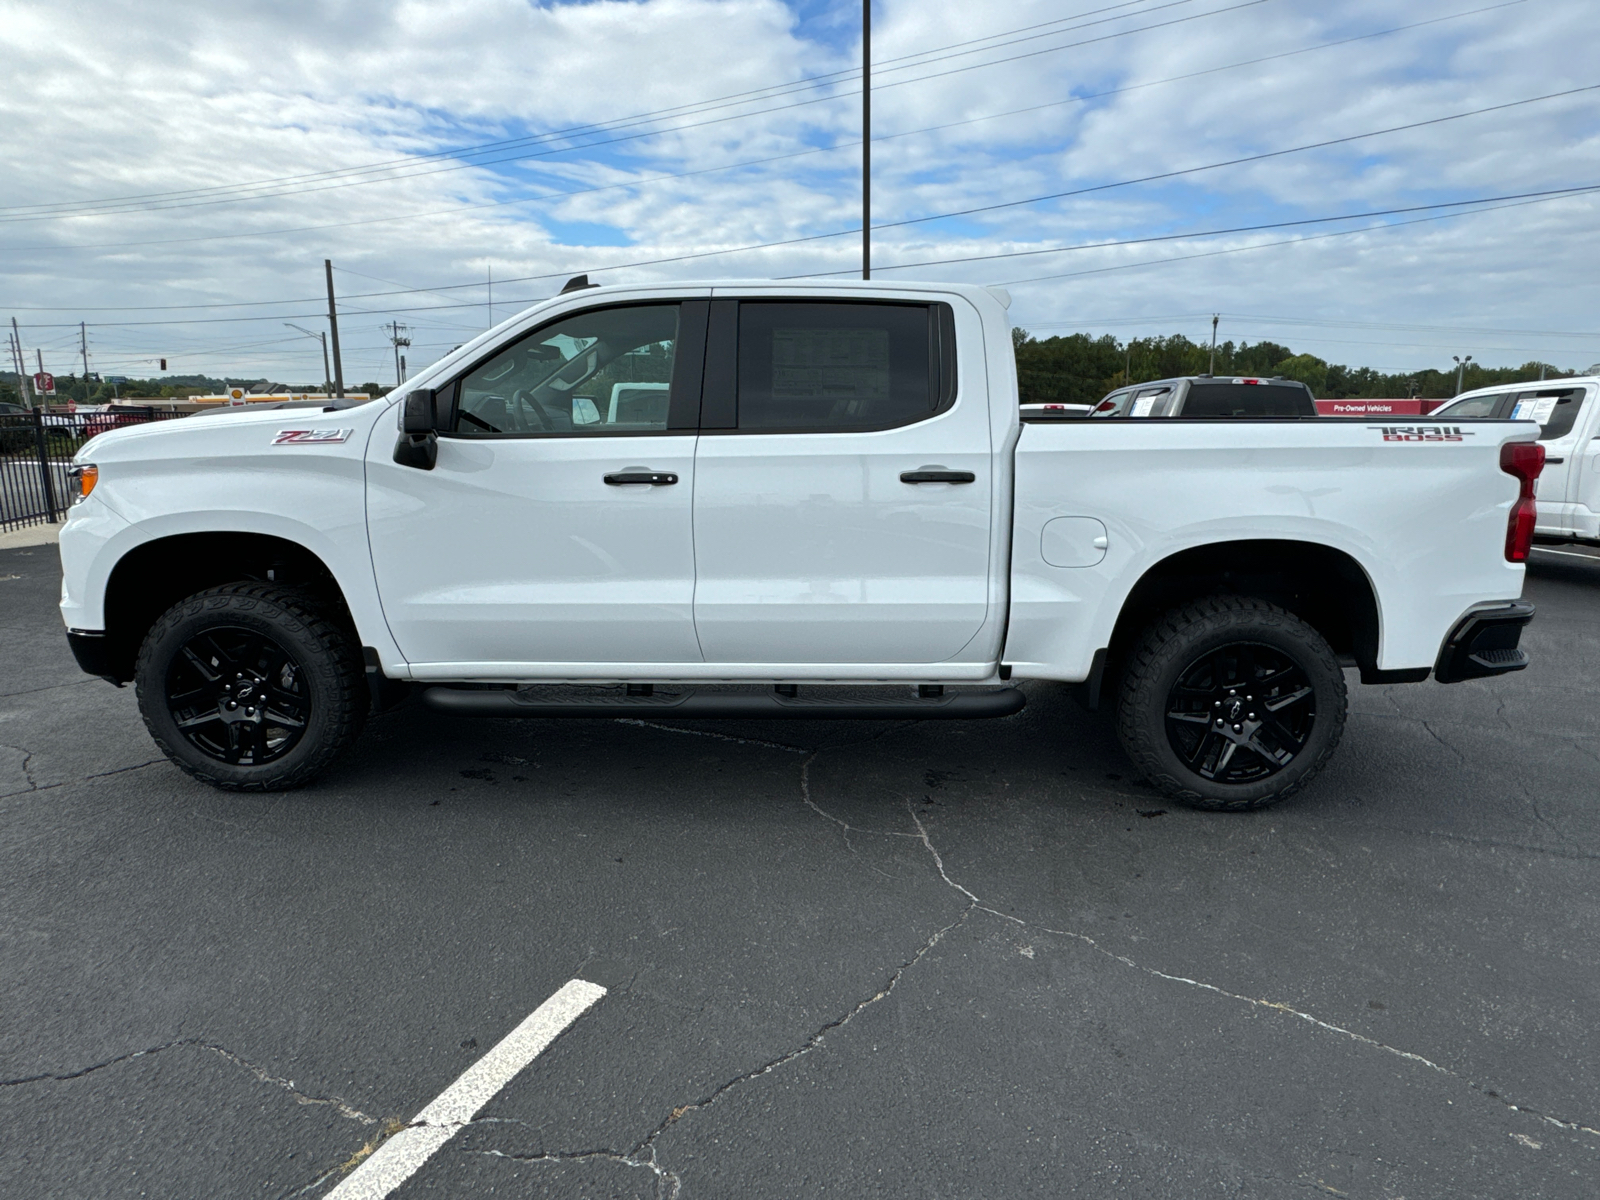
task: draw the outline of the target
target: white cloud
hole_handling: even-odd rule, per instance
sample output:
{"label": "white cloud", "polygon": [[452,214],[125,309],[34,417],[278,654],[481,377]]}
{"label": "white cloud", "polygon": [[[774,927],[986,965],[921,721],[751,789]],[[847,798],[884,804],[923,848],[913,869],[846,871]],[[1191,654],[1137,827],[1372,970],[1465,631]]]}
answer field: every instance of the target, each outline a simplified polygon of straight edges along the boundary
{"label": "white cloud", "polygon": [[[273,180],[397,160],[700,102],[851,67],[859,54],[857,5],[804,15],[776,0],[653,0],[534,4],[511,0],[183,5],[164,0],[0,4],[0,58],[13,74],[0,99],[0,304],[62,370],[83,318],[98,370],[145,374],[162,354],[174,369],[309,380],[321,371],[319,351],[280,322],[319,325],[322,257],[363,275],[429,286],[584,269],[847,229],[858,219],[858,146],[739,169],[644,181],[856,140],[859,100],[846,97],[793,108],[775,100],[682,118],[682,126],[759,107],[777,111],[514,164],[450,158],[337,189],[307,178],[267,199],[26,222],[16,208]],[[1148,319],[1111,326],[1119,335],[1201,330],[1203,312],[1225,311],[1234,337],[1270,337],[1336,360],[1406,370],[1486,345],[1480,359],[1582,366],[1600,357],[1600,343],[1531,332],[1581,329],[1595,302],[1590,197],[1218,256],[1214,252],[1329,231],[1316,228],[918,269],[905,275],[990,281],[1133,267],[1013,286],[1020,324]],[[879,143],[874,149],[876,217],[886,222],[1078,188],[1454,113],[1591,83],[1580,54],[1591,24],[1583,0],[1532,1],[1271,62]],[[1600,182],[1599,92],[1295,156],[949,222],[884,230],[875,243],[878,265],[1092,242]],[[946,0],[878,0],[875,129],[881,136],[1157,81],[1485,6],[1485,0],[1272,1],[1208,17],[1231,0],[1132,4],[1128,17],[897,72],[887,59],[1070,16],[1044,0],[983,7]],[[480,290],[351,301],[341,322],[348,380],[389,379],[392,356],[377,326],[394,316],[412,323],[418,365],[482,327],[484,308],[401,309],[482,301]],[[841,239],[602,275],[607,279],[789,274],[854,267],[859,239]],[[251,315],[251,309],[106,311],[112,306],[157,306],[290,299],[250,322],[130,325],[117,322]],[[1490,335],[1403,330],[1352,332],[1352,322],[1525,331]],[[892,87],[898,80],[1035,51],[1031,57]],[[497,288],[499,308],[553,289],[535,283]],[[339,275],[344,293],[390,290],[368,279]],[[577,189],[604,189],[530,203],[502,203]],[[1121,38],[1108,33],[1195,17]]]}

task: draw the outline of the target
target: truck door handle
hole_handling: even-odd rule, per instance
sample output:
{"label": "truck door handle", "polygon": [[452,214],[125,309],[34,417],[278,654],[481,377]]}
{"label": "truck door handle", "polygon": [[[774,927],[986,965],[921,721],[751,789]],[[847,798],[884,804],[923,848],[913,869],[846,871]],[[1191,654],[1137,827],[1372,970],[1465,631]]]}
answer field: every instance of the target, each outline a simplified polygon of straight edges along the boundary
{"label": "truck door handle", "polygon": [[651,485],[660,486],[676,484],[679,478],[677,474],[664,472],[623,472],[606,474],[603,478],[605,484],[614,486],[633,485]]}
{"label": "truck door handle", "polygon": [[909,484],[936,483],[969,484],[975,482],[976,477],[973,472],[948,470],[933,468],[926,468],[918,470],[902,472],[899,477],[901,482]]}

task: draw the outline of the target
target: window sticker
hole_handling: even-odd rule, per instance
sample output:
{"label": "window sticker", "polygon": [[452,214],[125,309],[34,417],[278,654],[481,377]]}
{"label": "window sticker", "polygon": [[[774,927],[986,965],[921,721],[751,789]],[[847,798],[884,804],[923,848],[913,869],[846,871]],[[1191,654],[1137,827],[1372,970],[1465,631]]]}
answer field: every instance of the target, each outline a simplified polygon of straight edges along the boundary
{"label": "window sticker", "polygon": [[772,337],[772,394],[776,397],[823,397],[842,396],[883,399],[889,395],[890,341],[888,329],[833,328],[775,328]]}
{"label": "window sticker", "polygon": [[1547,397],[1522,399],[1517,402],[1511,415],[1512,420],[1531,420],[1541,425],[1548,423],[1553,412],[1559,397]]}
{"label": "window sticker", "polygon": [[1149,416],[1156,402],[1159,397],[1152,396],[1138,398],[1134,403],[1130,415],[1136,418]]}

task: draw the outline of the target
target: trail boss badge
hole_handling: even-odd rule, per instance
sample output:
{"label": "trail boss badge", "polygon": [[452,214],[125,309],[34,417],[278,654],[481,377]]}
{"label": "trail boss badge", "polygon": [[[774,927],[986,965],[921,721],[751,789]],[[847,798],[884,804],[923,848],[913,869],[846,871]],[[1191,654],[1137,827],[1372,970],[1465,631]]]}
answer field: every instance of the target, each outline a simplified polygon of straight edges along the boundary
{"label": "trail boss badge", "polygon": [[1459,426],[1368,426],[1369,430],[1381,430],[1384,442],[1460,442],[1466,437],[1476,435],[1471,432],[1464,432]]}
{"label": "trail boss badge", "polygon": [[273,440],[271,445],[343,443],[353,433],[353,429],[331,429],[326,428],[309,430],[280,430]]}

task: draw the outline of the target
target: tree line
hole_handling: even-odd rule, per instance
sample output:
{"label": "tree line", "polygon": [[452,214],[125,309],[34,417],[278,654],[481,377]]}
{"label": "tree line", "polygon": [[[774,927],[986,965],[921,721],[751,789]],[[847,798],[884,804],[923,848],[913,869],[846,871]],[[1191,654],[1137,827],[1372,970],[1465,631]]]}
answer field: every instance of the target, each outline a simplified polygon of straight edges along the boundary
{"label": "tree line", "polygon": [[[1211,359],[1210,344],[1194,342],[1182,335],[1134,339],[1123,343],[1110,334],[1097,337],[1081,333],[1036,339],[1023,328],[1012,330],[1022,402],[1093,403],[1125,384],[1207,373]],[[1307,384],[1317,398],[1447,398],[1456,394],[1456,368],[1389,375],[1370,368],[1331,364],[1310,354],[1296,354],[1290,347],[1266,340],[1253,343],[1226,341],[1216,346],[1215,373],[1219,375],[1280,376]],[[1575,372],[1558,370],[1536,361],[1517,367],[1489,367],[1468,363],[1462,391],[1499,384],[1572,376]]]}
{"label": "tree line", "polygon": [[[262,379],[215,378],[202,375],[166,376],[159,379],[124,379],[115,383],[73,375],[56,375],[55,379],[56,395],[47,398],[50,404],[63,405],[71,401],[78,403],[103,404],[113,400],[168,399],[185,399],[202,395],[217,395],[232,387],[249,388],[269,381]],[[0,403],[22,404],[14,372],[0,373]],[[374,381],[358,385],[350,385],[347,390],[372,395],[383,395],[388,389]],[[322,384],[290,387],[286,390],[297,392],[320,392]]]}

